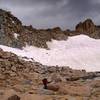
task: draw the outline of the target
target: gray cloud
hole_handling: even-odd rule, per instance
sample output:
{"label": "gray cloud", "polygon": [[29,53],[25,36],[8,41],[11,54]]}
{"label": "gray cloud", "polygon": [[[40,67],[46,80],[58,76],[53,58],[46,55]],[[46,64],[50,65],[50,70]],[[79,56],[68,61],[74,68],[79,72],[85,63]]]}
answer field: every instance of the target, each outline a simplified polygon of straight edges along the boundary
{"label": "gray cloud", "polygon": [[50,27],[59,26],[66,29],[67,28],[73,28],[78,22],[87,18],[91,18],[93,19],[95,23],[100,24],[100,20],[99,22],[100,17],[99,12],[100,14],[100,4],[99,0],[0,0],[0,8],[1,8],[9,10],[16,16],[24,22],[22,23],[29,24],[27,25],[31,24],[34,26],[32,27],[42,28],[46,28]]}

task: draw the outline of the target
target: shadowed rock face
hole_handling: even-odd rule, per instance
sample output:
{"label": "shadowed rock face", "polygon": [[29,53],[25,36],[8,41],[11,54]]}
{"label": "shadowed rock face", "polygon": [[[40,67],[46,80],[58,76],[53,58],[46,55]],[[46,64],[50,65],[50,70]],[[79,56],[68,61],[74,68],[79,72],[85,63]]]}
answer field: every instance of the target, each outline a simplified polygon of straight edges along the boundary
{"label": "shadowed rock face", "polygon": [[17,48],[18,46],[18,48],[22,46],[23,42],[21,43],[19,39],[17,39],[14,37],[14,33],[20,34],[22,32],[23,28],[21,21],[15,17],[9,12],[5,11],[1,9],[0,10],[0,44],[7,45],[7,46],[16,47]]}
{"label": "shadowed rock face", "polygon": [[[20,20],[11,14],[10,12],[2,10],[1,8],[0,10],[0,44],[1,44],[13,47],[20,48],[21,48],[27,44],[29,45],[33,45],[38,47],[47,48],[47,44],[46,43],[47,41],[51,41],[51,39],[62,40],[67,39],[67,35],[65,35],[65,33],[58,27],[51,29],[44,30],[40,30],[34,29],[31,25],[29,26],[23,26]],[[17,40],[14,36],[15,32],[18,35]]]}
{"label": "shadowed rock face", "polygon": [[90,34],[95,32],[96,30],[96,28],[94,24],[91,19],[88,19],[83,22],[81,22],[77,25],[76,26],[76,31],[80,33],[87,33],[85,34],[89,33],[90,33]]}
{"label": "shadowed rock face", "polygon": [[75,30],[76,32],[84,34],[96,39],[100,39],[100,27],[95,25],[91,19],[88,19],[83,22],[80,22],[80,23],[76,25],[76,29]]}

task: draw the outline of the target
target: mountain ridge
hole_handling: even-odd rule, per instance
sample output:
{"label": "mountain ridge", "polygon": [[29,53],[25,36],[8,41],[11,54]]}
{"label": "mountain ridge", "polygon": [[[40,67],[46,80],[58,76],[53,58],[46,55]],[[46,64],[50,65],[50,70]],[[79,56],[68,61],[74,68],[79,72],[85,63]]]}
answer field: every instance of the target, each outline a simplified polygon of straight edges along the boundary
{"label": "mountain ridge", "polygon": [[[20,49],[25,46],[27,45],[25,44],[32,45],[38,47],[44,48],[48,48],[47,44],[45,43],[47,42],[53,40],[51,39],[60,40],[65,40],[69,37],[67,36],[73,36],[83,34],[88,35],[88,36],[96,39],[100,39],[100,30],[99,26],[96,26],[91,19],[88,19],[83,22],[81,22],[78,24],[76,26],[74,31],[68,30],[70,29],[65,30],[65,31],[60,28],[61,27],[57,27],[50,29],[37,29],[33,28],[33,26],[32,25],[28,26],[23,25],[21,21],[18,18],[11,14],[11,12],[0,9],[0,44],[13,47],[17,48],[21,48]],[[17,36],[17,39],[16,39],[14,34],[18,35]]]}
{"label": "mountain ridge", "polygon": [[[100,31],[100,26],[96,26],[92,21],[93,20],[89,19],[84,22],[79,23],[74,31],[69,30],[63,31],[60,27],[56,27],[52,29],[35,29],[32,25],[28,26],[23,25],[21,21],[10,13],[9,11],[5,11],[0,9],[0,100],[34,100],[84,100],[99,100],[100,98],[100,74],[99,70],[100,66],[99,60],[100,56],[99,50],[100,52],[100,39]],[[42,65],[40,61],[46,62],[47,64],[48,60],[50,64],[52,64],[56,62],[61,64],[61,62],[66,62],[63,67],[58,64],[54,65],[54,66],[46,64]],[[48,89],[44,89],[42,81],[46,77],[50,83],[47,85]],[[74,70],[72,66],[73,65],[68,65],[68,63],[74,64],[75,65]],[[90,72],[87,72],[86,68],[90,68]],[[35,58],[35,56],[37,58],[37,62]]]}

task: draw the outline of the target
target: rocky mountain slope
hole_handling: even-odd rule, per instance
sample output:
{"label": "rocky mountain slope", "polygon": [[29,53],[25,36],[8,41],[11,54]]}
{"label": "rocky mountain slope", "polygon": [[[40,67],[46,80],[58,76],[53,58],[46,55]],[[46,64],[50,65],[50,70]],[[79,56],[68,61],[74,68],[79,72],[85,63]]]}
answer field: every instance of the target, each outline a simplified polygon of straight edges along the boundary
{"label": "rocky mountain slope", "polygon": [[62,28],[56,27],[52,29],[36,29],[31,26],[33,25],[28,26],[24,26],[20,20],[11,14],[12,13],[1,9],[0,10],[0,44],[1,44],[17,48],[21,48],[27,44],[29,45],[33,45],[38,47],[47,48],[47,44],[46,43],[47,41],[51,41],[51,39],[62,40],[64,40],[68,38],[68,36],[73,36],[81,34],[84,34],[89,36],[93,38],[99,39],[100,37],[100,27],[95,25],[91,19],[87,19],[86,21],[82,22],[80,22],[77,26],[76,24],[76,29],[73,31],[68,30],[64,31],[60,29]]}
{"label": "rocky mountain slope", "polygon": [[[100,98],[100,72],[87,72],[84,70],[79,70],[71,69],[70,66],[49,66],[43,65],[37,62],[36,62],[32,59],[33,62],[24,60],[25,58],[20,57],[10,52],[6,52],[1,49],[0,50],[0,100],[52,100],[99,100]],[[88,36],[93,38],[100,39],[100,27],[95,25],[92,21],[91,19],[87,19],[86,21],[79,23],[74,31],[66,30],[67,31],[60,30],[62,29],[58,27],[51,29],[36,29],[31,26],[24,26],[21,21],[10,13],[10,12],[0,9],[0,45],[5,45],[11,47],[23,49],[21,48],[27,45],[30,45],[43,48],[48,48],[48,46],[45,42],[50,41],[53,39],[58,40],[66,40],[69,36],[73,36],[81,34],[89,35]],[[46,78],[52,83],[48,84],[48,89],[43,89],[43,84],[41,79]]]}
{"label": "rocky mountain slope", "polygon": [[100,30],[99,26],[96,26],[91,19],[88,19],[83,22],[80,22],[76,27],[76,32],[83,33],[93,38],[100,39]]}
{"label": "rocky mountain slope", "polygon": [[[41,100],[48,100],[48,98],[52,98],[49,100],[54,100],[55,97],[55,100],[72,100],[71,98],[75,99],[76,100],[99,100],[100,96],[100,76],[100,72],[90,72],[88,73],[84,70],[72,70],[71,68],[67,67],[61,67],[55,66],[57,67],[51,66],[45,66],[40,64],[36,62],[31,62],[22,60],[22,58],[20,58],[16,55],[8,52],[4,52],[1,48],[0,51],[0,98],[2,98],[2,100],[21,100],[19,99],[13,99],[18,97],[15,96],[15,94],[22,100],[31,100],[37,98],[36,100],[40,100],[39,98],[43,98]],[[43,89],[42,79],[44,78],[48,78],[47,79],[52,82],[48,85],[48,90]],[[12,99],[6,99],[8,98],[14,98]],[[87,99],[82,99],[85,98]],[[14,96],[12,96],[13,94]]]}
{"label": "rocky mountain slope", "polygon": [[[19,48],[21,48],[21,47],[26,45],[26,43],[30,45],[34,45],[34,46],[46,48],[47,47],[46,42],[52,40],[50,39],[55,39],[59,40],[62,39],[66,39],[67,37],[65,33],[58,27],[53,29],[41,30],[34,29],[30,24],[30,26],[26,26],[22,25],[21,21],[17,18],[13,16],[10,12],[5,11],[1,9],[0,12],[0,34],[1,32],[0,36],[1,34],[0,38],[1,37],[0,41],[1,41],[0,43],[8,46]],[[17,35],[17,40],[14,36],[15,32]]]}

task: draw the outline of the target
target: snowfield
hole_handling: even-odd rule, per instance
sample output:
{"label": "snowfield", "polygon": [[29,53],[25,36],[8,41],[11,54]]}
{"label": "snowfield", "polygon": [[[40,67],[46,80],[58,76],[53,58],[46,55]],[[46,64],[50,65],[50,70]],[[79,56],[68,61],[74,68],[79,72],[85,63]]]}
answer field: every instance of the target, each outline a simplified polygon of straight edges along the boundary
{"label": "snowfield", "polygon": [[68,66],[74,69],[85,69],[87,71],[100,71],[100,39],[94,39],[84,35],[76,35],[78,36],[69,37],[68,40],[59,41],[55,40],[52,40],[52,42],[47,42],[47,44],[49,48],[49,50],[41,48],[33,47],[35,46],[30,46],[26,45],[26,47],[23,47],[23,50],[18,49],[9,47],[2,45],[0,45],[0,48],[4,50],[5,51],[11,52],[21,57],[27,57],[29,61],[30,60],[32,61],[31,57],[32,58],[36,61],[39,62],[44,65],[53,66],[59,65],[60,66]]}

